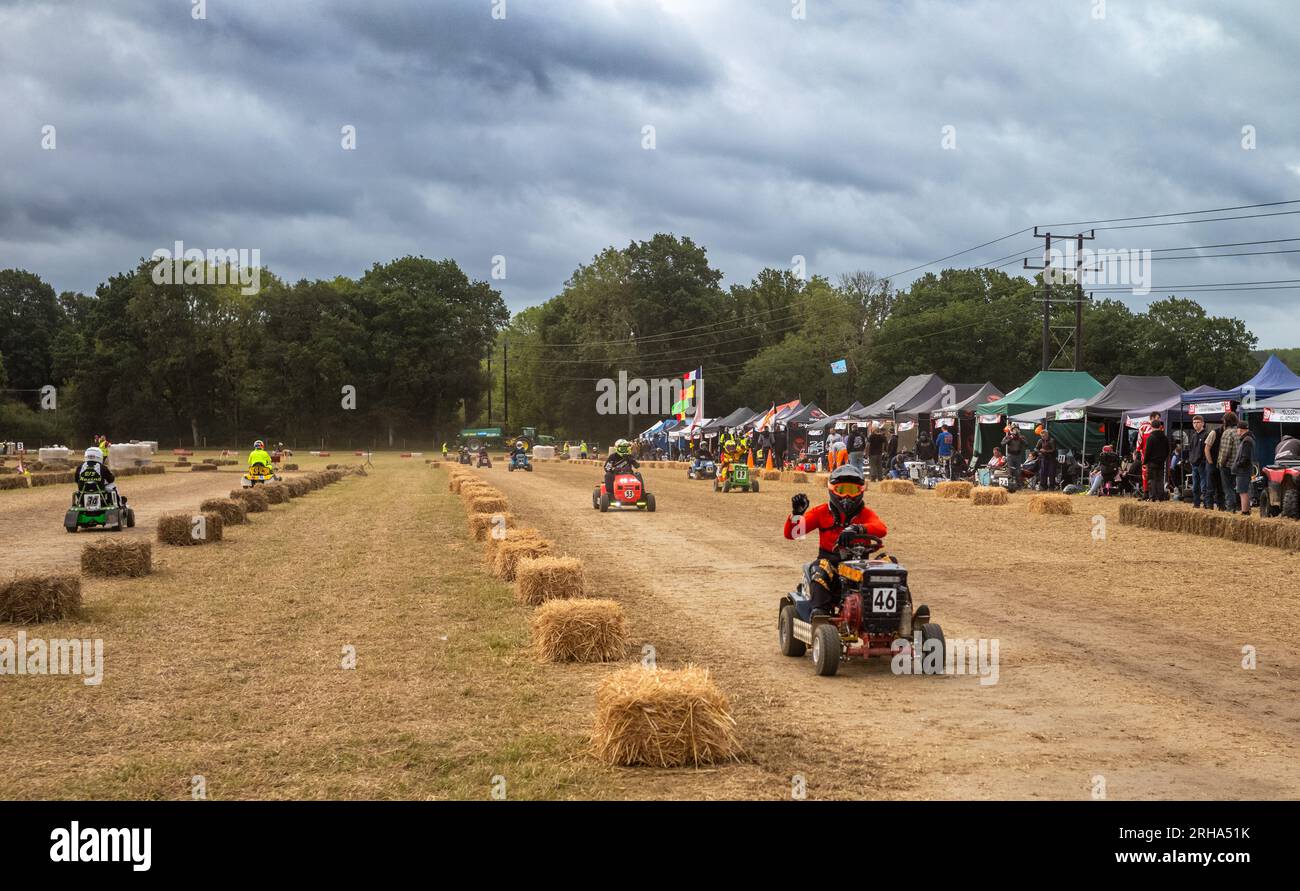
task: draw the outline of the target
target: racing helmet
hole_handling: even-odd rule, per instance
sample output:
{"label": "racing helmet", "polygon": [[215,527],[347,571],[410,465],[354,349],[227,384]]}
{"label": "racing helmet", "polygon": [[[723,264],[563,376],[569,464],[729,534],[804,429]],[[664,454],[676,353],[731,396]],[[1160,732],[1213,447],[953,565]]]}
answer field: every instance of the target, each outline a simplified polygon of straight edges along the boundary
{"label": "racing helmet", "polygon": [[103,463],[104,459],[103,451],[100,448],[92,446],[86,449],[84,453],[84,460]]}
{"label": "racing helmet", "polygon": [[625,456],[631,454],[631,445],[629,441],[625,439],[619,439],[615,445],[615,450],[618,455]]}
{"label": "racing helmet", "polygon": [[264,443],[261,439],[254,441],[253,448],[256,450],[261,450],[265,448]]}
{"label": "racing helmet", "polygon": [[830,506],[841,522],[846,522],[862,509],[864,499],[865,481],[862,471],[850,463],[839,467],[831,473],[828,482],[828,494]]}
{"label": "racing helmet", "polygon": [[515,447],[520,449],[524,449],[525,447],[523,440],[516,440]]}

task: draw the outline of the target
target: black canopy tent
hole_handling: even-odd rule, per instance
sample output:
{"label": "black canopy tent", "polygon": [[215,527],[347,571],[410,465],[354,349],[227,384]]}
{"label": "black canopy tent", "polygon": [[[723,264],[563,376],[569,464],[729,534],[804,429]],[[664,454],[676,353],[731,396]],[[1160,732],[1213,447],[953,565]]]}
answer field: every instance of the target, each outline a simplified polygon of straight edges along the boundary
{"label": "black canopy tent", "polygon": [[911,375],[878,400],[852,413],[854,419],[875,419],[894,418],[930,401],[936,396],[941,394],[946,384],[942,378],[935,374]]}
{"label": "black canopy tent", "polygon": [[[1083,403],[1083,433],[1084,437],[1081,453],[1082,460],[1087,460],[1088,421],[1097,419],[1116,422],[1116,437],[1121,437],[1124,429],[1123,418],[1126,411],[1152,405],[1181,395],[1182,387],[1167,376],[1122,375],[1117,375],[1099,392]],[[1107,440],[1111,439],[1109,429],[1103,428],[1102,436]]]}

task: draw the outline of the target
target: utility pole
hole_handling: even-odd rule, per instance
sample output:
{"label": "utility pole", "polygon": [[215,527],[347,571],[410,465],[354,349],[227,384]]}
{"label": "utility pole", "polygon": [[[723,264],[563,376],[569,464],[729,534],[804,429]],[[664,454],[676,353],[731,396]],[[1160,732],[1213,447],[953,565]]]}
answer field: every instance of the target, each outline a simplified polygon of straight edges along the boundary
{"label": "utility pole", "polygon": [[[1067,348],[1072,345],[1071,370],[1083,370],[1083,306],[1085,299],[1082,286],[1083,274],[1088,271],[1096,271],[1095,266],[1085,270],[1083,263],[1083,242],[1095,239],[1095,230],[1090,230],[1086,235],[1081,232],[1074,236],[1075,243],[1074,286],[1070,302],[1074,302],[1074,319],[1070,325],[1053,325],[1052,309],[1053,285],[1058,276],[1063,276],[1065,268],[1053,266],[1052,244],[1053,238],[1051,233],[1040,233],[1035,226],[1034,237],[1044,239],[1043,265],[1031,265],[1027,259],[1023,261],[1023,269],[1043,271],[1043,286],[1038,298],[1043,305],[1042,338],[1042,370],[1052,370],[1066,353]],[[1053,337],[1053,331],[1064,332],[1058,337]],[[1057,366],[1056,370],[1065,370]]]}
{"label": "utility pole", "polygon": [[487,421],[489,426],[491,425],[492,415],[492,394],[493,386],[492,363],[492,354],[490,349],[487,359],[487,374],[488,378],[487,401]]}
{"label": "utility pole", "polygon": [[503,400],[504,422],[507,428],[509,424],[508,403],[508,338],[503,338]]}

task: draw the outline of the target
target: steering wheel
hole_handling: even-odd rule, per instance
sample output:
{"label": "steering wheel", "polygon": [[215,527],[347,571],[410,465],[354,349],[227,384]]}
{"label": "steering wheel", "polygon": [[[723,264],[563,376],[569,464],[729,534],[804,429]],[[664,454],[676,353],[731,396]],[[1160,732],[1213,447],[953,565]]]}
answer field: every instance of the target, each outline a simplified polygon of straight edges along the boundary
{"label": "steering wheel", "polygon": [[883,539],[868,533],[855,533],[847,528],[842,531],[837,539],[836,550],[846,550],[858,546],[851,543],[858,542],[865,543],[866,552],[869,554],[881,549],[883,545]]}

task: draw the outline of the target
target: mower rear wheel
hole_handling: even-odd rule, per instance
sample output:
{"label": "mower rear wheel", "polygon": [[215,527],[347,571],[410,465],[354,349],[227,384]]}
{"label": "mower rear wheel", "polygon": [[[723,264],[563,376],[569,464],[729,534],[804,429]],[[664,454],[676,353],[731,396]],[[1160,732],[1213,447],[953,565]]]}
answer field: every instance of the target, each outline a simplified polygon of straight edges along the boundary
{"label": "mower rear wheel", "polygon": [[606,492],[602,492],[600,496],[598,508],[602,512],[607,512],[610,505],[610,495]]}
{"label": "mower rear wheel", "polygon": [[1295,520],[1300,519],[1300,490],[1293,485],[1285,490],[1282,496],[1281,509],[1281,513],[1286,517]]}
{"label": "mower rear wheel", "polygon": [[[929,650],[927,642],[931,640],[937,640],[938,644],[939,669],[938,673],[942,673],[944,664],[946,644],[941,626],[936,623],[926,623],[921,625],[922,648],[923,667],[928,656]],[[926,671],[924,667],[922,672],[931,673]]]}
{"label": "mower rear wheel", "polygon": [[128,508],[126,511],[126,523],[127,527],[132,528],[135,526],[135,517],[133,509]]}
{"label": "mower rear wheel", "polygon": [[757,478],[751,480],[751,491],[757,493],[759,490],[759,482]]}
{"label": "mower rear wheel", "polygon": [[803,657],[806,652],[806,645],[794,636],[793,622],[797,614],[796,608],[791,604],[787,604],[780,609],[778,624],[778,634],[780,650],[783,655],[790,657]]}
{"label": "mower rear wheel", "polygon": [[832,676],[836,674],[842,650],[842,646],[838,630],[836,626],[828,622],[816,626],[813,633],[813,657],[816,674],[820,676]]}

